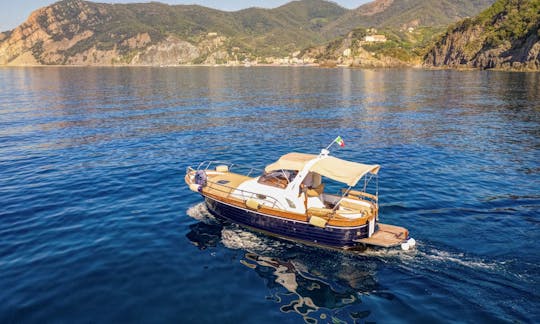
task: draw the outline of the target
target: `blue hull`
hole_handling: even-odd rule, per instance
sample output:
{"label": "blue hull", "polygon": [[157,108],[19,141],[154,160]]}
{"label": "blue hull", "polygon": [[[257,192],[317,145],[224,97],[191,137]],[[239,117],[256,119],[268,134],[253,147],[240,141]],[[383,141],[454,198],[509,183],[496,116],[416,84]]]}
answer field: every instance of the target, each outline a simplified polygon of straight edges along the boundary
{"label": "blue hull", "polygon": [[205,201],[209,211],[217,217],[231,222],[273,235],[290,240],[304,242],[310,244],[321,245],[340,249],[363,248],[362,244],[355,242],[357,240],[368,237],[368,225],[347,228],[341,227],[326,226],[325,228],[316,227],[306,222],[298,221],[267,215],[244,209],[205,197]]}

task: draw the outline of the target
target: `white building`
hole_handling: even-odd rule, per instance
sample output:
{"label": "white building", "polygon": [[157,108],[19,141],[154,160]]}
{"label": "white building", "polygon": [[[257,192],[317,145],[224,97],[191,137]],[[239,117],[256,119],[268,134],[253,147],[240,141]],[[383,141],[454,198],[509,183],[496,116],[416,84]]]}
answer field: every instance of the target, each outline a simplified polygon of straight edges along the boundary
{"label": "white building", "polygon": [[364,41],[369,42],[386,42],[387,40],[385,35],[367,35],[369,36],[365,36]]}

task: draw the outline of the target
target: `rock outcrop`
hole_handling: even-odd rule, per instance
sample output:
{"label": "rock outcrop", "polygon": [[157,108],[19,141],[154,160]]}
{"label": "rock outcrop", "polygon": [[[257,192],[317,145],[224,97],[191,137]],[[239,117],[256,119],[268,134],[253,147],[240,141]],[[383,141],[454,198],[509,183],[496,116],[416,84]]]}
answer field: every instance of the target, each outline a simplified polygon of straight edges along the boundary
{"label": "rock outcrop", "polygon": [[491,7],[478,16],[472,19],[465,19],[454,26],[430,49],[425,57],[424,63],[426,66],[460,68],[501,69],[524,70],[540,70],[540,2],[524,0],[499,0]]}
{"label": "rock outcrop", "polygon": [[[82,1],[73,1],[64,6],[62,3],[37,10],[21,25],[6,35],[0,45],[0,65],[7,65],[60,64],[65,63],[65,52],[77,44],[94,35],[93,26],[101,24],[108,18],[95,8],[91,8]],[[76,10],[76,20],[66,15],[67,11],[60,10],[64,8],[70,11]]]}

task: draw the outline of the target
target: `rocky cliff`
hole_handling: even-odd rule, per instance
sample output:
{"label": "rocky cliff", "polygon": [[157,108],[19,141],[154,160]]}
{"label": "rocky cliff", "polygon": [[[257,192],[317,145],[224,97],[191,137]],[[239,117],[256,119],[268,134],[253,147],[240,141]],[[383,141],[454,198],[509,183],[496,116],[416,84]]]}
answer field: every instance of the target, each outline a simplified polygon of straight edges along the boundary
{"label": "rocky cliff", "polygon": [[424,61],[425,65],[439,67],[495,69],[530,70],[540,70],[540,1],[520,0],[498,0],[494,5],[473,19],[466,19],[449,28],[448,32],[442,36],[428,52]]}
{"label": "rocky cliff", "polygon": [[228,39],[215,33],[198,35],[196,42],[190,42],[173,34],[165,35],[150,27],[129,20],[129,12],[119,20],[118,16],[124,13],[120,10],[113,10],[115,5],[100,4],[76,0],[59,2],[33,12],[26,22],[11,31],[0,34],[0,65],[42,65],[56,64],[79,65],[111,65],[115,64],[148,65],[168,65],[189,63],[204,56],[200,63],[214,64],[217,59],[228,60],[228,55],[223,54],[223,48]]}

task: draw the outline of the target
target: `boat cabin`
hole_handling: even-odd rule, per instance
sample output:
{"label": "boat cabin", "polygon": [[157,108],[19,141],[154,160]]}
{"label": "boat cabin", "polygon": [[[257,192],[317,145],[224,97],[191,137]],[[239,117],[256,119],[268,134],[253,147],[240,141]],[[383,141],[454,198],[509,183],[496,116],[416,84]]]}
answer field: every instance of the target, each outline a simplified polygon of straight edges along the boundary
{"label": "boat cabin", "polygon": [[[289,153],[281,157],[275,162],[267,166],[261,176],[245,181],[238,186],[235,195],[239,197],[245,196],[244,192],[260,193],[256,198],[260,204],[268,206],[275,205],[275,201],[279,202],[280,208],[290,212],[305,214],[309,211],[322,213],[335,210],[346,211],[350,210],[361,211],[374,207],[372,202],[344,197],[343,194],[350,194],[351,188],[355,186],[361,178],[368,174],[376,175],[380,167],[376,165],[368,165],[342,160],[328,155],[324,150],[318,155],[299,153]],[[324,193],[325,185],[323,181],[323,177],[346,184],[350,187],[340,194]],[[348,217],[363,217],[363,212],[348,213]],[[266,199],[269,195],[273,199]]]}

